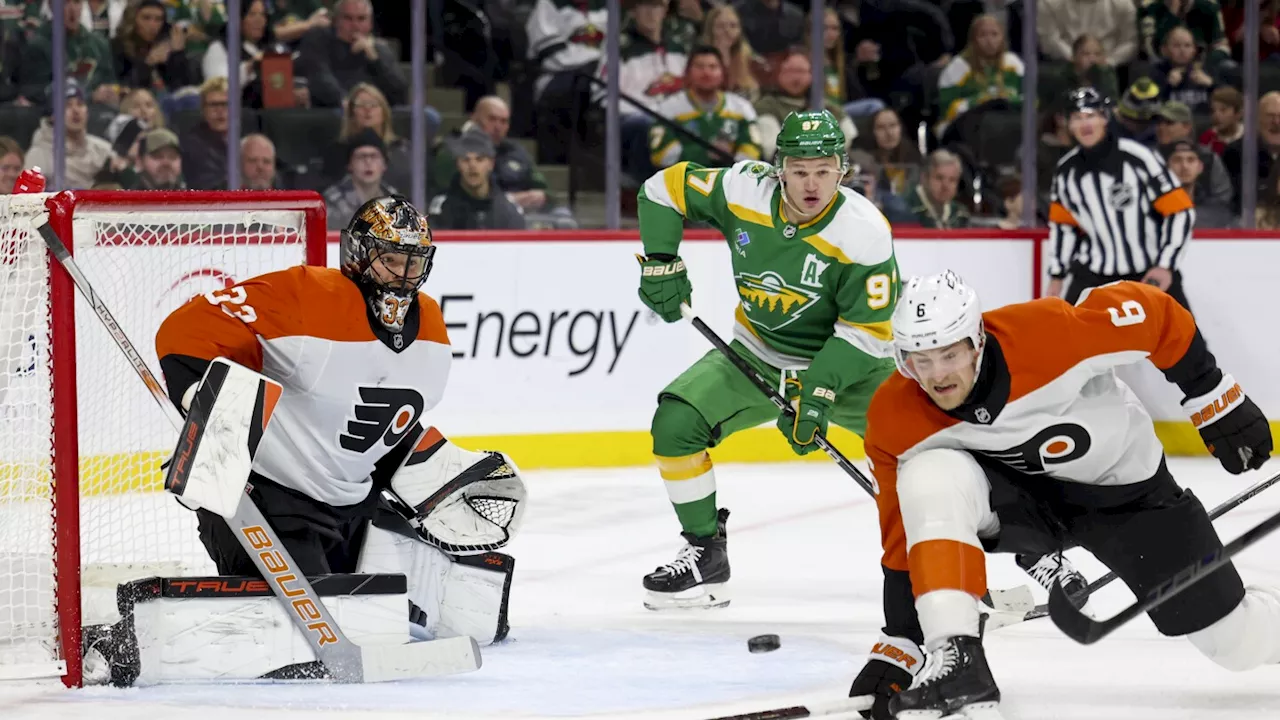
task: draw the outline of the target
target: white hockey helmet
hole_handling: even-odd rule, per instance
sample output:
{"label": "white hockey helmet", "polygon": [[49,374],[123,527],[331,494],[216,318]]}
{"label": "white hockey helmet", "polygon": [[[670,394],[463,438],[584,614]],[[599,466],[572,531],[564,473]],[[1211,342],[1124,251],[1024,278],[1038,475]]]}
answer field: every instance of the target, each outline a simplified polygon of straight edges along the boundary
{"label": "white hockey helmet", "polygon": [[985,336],[981,305],[977,295],[954,271],[948,270],[943,273],[923,277],[915,276],[906,283],[892,317],[894,356],[898,369],[906,376],[919,381],[906,364],[907,353],[946,346],[968,338],[978,352],[977,363],[981,362]]}

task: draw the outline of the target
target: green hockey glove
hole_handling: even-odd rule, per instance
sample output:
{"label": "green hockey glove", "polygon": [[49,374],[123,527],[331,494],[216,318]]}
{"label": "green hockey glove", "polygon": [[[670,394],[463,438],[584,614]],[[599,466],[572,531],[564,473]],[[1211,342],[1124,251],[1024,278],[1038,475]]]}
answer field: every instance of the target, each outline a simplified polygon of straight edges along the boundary
{"label": "green hockey glove", "polygon": [[798,403],[792,403],[797,407],[794,415],[785,412],[778,418],[778,426],[790,443],[797,455],[806,455],[819,447],[815,442],[816,434],[820,432],[825,436],[828,425],[828,413],[835,400],[835,394],[832,389],[813,384],[806,384],[803,372],[800,378],[788,379],[786,384],[795,386]]}
{"label": "green hockey glove", "polygon": [[691,284],[687,277],[685,263],[678,255],[655,254],[648,257],[637,255],[642,271],[639,294],[642,301],[666,322],[671,323],[681,320],[681,303],[691,303]]}

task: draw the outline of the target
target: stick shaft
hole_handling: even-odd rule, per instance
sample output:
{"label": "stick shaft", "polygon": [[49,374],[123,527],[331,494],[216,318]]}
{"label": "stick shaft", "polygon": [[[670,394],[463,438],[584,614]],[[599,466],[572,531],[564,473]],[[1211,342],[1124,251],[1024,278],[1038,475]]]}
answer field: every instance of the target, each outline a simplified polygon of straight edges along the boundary
{"label": "stick shaft", "polygon": [[[1280,473],[1253,485],[1215,507],[1209,514],[1211,522],[1216,520],[1280,481]],[[1088,587],[1088,594],[1091,595],[1099,589],[1116,580],[1118,576],[1112,571],[1091,583]],[[1027,614],[1025,620],[1037,619],[1049,615],[1048,603],[1038,606]]]}
{"label": "stick shaft", "polygon": [[[682,313],[700,333],[762,392],[780,411],[790,414],[794,411],[784,397],[703,321],[694,315],[690,307],[682,304]],[[866,476],[819,432],[815,437],[815,443],[824,451],[873,498],[878,495],[878,489],[875,483]]]}

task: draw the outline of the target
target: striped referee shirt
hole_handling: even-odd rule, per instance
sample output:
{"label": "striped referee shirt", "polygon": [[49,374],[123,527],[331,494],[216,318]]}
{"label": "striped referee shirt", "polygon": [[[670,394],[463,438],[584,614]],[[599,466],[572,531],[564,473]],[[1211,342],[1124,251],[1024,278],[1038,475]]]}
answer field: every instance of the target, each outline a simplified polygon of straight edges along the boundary
{"label": "striped referee shirt", "polygon": [[1063,278],[1074,261],[1102,278],[1142,273],[1156,266],[1176,271],[1179,260],[1190,240],[1195,218],[1193,201],[1154,150],[1128,138],[1117,138],[1112,130],[1099,144],[1087,150],[1077,146],[1061,158],[1052,184],[1049,219],[1052,248],[1049,264],[1051,277]]}

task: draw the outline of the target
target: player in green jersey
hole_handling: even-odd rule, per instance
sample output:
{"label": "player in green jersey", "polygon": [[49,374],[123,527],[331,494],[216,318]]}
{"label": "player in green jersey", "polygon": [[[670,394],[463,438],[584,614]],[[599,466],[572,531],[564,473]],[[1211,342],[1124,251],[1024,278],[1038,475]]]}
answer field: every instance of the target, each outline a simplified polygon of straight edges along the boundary
{"label": "player in green jersey", "polygon": [[717,508],[715,477],[707,450],[735,432],[774,420],[799,455],[818,449],[813,438],[831,422],[862,435],[867,404],[882,380],[894,370],[889,322],[900,288],[890,224],[870,201],[840,184],[848,168],[844,134],[829,111],[790,113],[779,130],[775,164],[747,160],[726,168],[707,168],[685,161],[649,177],[640,194],[639,216],[644,252],[639,296],[665,322],[679,321],[681,302],[690,302],[692,289],[679,253],[684,219],[709,223],[720,230],[729,244],[739,300],[732,347],[766,377],[776,377],[798,410],[793,419],[781,414],[719,351],[711,350],[662,391],[652,423],[653,451],[687,543],[675,560],[644,577],[647,608],[717,607],[729,604],[724,585],[730,576],[724,524],[729,511]]}

